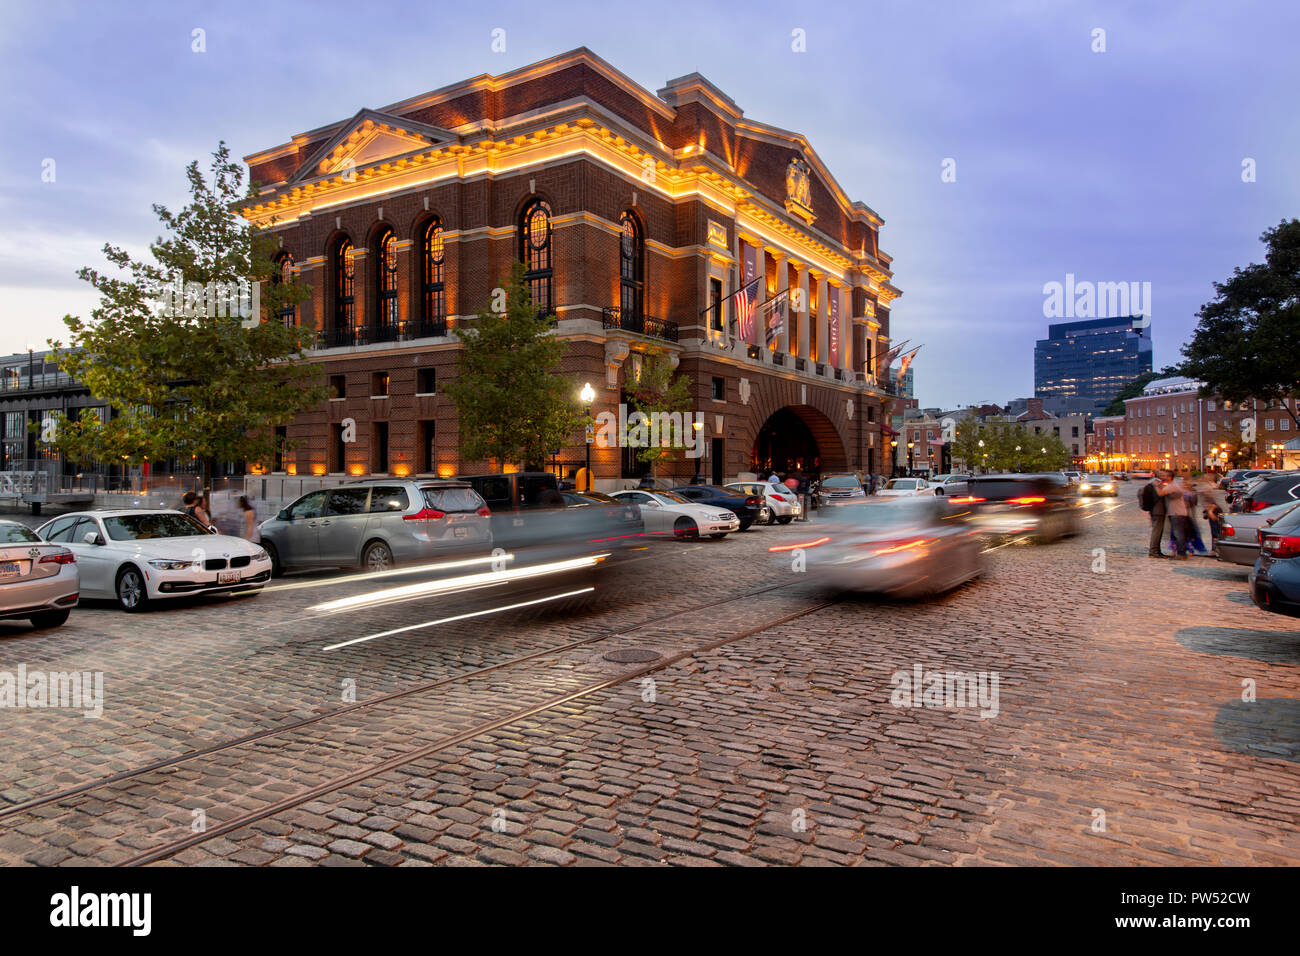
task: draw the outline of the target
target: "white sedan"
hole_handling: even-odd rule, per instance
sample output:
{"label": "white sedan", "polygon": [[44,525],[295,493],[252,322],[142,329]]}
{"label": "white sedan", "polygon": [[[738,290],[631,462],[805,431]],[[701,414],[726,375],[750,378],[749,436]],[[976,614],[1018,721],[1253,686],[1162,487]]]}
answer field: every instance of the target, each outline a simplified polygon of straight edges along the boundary
{"label": "white sedan", "polygon": [[936,491],[925,478],[896,478],[888,481],[883,488],[876,492],[877,496],[894,497],[924,495],[935,495]]}
{"label": "white sedan", "polygon": [[627,490],[612,493],[612,497],[622,502],[638,505],[647,535],[663,535],[669,533],[678,538],[697,538],[703,533],[719,539],[731,532],[740,531],[740,521],[737,515],[729,509],[706,506],[689,500],[672,492],[660,491]]}
{"label": "white sedan", "polygon": [[214,534],[188,515],[173,510],[107,510],[73,513],[55,518],[36,530],[44,541],[62,544],[74,553],[80,570],[81,597],[114,599],[126,611],[140,611],[152,600],[201,593],[226,593],[261,589],[271,576],[271,560],[261,545],[236,537]]}
{"label": "white sedan", "polygon": [[727,489],[748,495],[762,495],[768,510],[767,524],[779,523],[788,524],[803,513],[798,496],[783,484],[764,481],[750,481],[729,483],[723,486]]}

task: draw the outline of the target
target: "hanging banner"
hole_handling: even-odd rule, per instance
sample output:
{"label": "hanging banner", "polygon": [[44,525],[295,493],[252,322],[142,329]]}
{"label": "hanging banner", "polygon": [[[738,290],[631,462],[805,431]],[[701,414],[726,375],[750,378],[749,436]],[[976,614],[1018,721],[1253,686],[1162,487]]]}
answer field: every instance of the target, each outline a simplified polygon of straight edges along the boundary
{"label": "hanging banner", "polygon": [[[747,243],[743,243],[743,279],[741,283],[742,288],[746,288],[757,279],[757,248]],[[757,344],[757,329],[755,324],[752,320],[752,309],[760,298],[761,283],[754,287],[754,296],[750,304],[749,322],[741,324],[740,335],[741,340],[748,344]]]}
{"label": "hanging banner", "polygon": [[832,367],[840,368],[840,308],[841,290],[830,286],[829,313],[829,339],[830,363]]}

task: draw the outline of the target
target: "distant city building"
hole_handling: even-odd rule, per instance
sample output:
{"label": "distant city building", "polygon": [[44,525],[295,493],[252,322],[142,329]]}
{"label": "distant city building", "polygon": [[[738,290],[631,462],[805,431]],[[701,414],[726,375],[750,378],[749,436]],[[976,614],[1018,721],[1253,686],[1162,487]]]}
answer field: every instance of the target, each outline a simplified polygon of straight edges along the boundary
{"label": "distant city building", "polygon": [[1053,324],[1049,326],[1048,337],[1035,343],[1035,396],[1045,400],[1073,399],[1091,403],[1094,414],[1103,411],[1124,385],[1153,368],[1152,345],[1148,333],[1151,323],[1138,315]]}
{"label": "distant city building", "polygon": [[1042,410],[1050,415],[1061,416],[1081,415],[1090,420],[1097,412],[1096,404],[1091,398],[1063,397],[1046,397],[1038,396],[1033,399],[1027,398],[1012,399],[1007,405],[1007,414],[1014,416],[1020,415],[1029,410],[1031,401],[1040,401]]}
{"label": "distant city building", "polygon": [[1086,455],[1087,417],[1081,414],[1067,415],[1053,415],[1045,410],[1045,402],[1040,399],[1029,399],[1027,409],[1014,417],[1014,421],[1038,435],[1052,434],[1058,436],[1076,463]]}
{"label": "distant city building", "polygon": [[[1201,383],[1180,376],[1151,381],[1140,396],[1125,401],[1125,415],[1093,418],[1093,436],[1088,449],[1090,470],[1148,469],[1165,466],[1175,469],[1218,467],[1277,466],[1289,460],[1282,448],[1296,436],[1295,425],[1286,407],[1278,403],[1265,403],[1252,400],[1236,403],[1216,397],[1199,397]],[[1297,408],[1294,398],[1287,405]],[[1253,442],[1245,438],[1253,433]]]}

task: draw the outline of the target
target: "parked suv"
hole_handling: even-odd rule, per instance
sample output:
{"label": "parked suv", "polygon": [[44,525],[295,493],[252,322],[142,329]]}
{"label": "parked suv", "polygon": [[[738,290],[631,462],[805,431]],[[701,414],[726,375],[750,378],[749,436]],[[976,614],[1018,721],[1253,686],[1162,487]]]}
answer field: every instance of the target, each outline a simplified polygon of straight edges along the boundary
{"label": "parked suv", "polygon": [[866,491],[856,474],[850,473],[824,475],[819,483],[816,495],[816,503],[818,507],[825,505],[865,499]]}
{"label": "parked suv", "polygon": [[467,482],[435,479],[375,479],[306,493],[260,526],[262,544],[270,556],[276,577],[287,569],[325,567],[359,567],[380,572],[397,564],[422,562],[450,553],[491,550],[492,542],[487,505]]}
{"label": "parked suv", "polygon": [[1246,486],[1240,494],[1241,502],[1240,511],[1248,513],[1261,510],[1270,506],[1300,500],[1300,472],[1279,473],[1264,473],[1258,476],[1262,479],[1258,484]]}

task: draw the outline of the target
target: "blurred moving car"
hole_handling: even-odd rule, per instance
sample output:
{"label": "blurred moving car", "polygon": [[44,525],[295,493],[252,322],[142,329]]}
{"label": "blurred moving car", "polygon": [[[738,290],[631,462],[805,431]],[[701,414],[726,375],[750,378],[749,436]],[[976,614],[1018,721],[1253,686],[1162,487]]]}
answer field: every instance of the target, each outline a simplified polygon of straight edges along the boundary
{"label": "blurred moving car", "polygon": [[753,481],[728,483],[722,487],[738,494],[760,496],[764,498],[768,511],[767,524],[777,523],[788,524],[803,513],[798,496],[785,485],[779,482]]}
{"label": "blurred moving car", "polygon": [[706,506],[670,491],[644,491],[637,489],[614,492],[611,497],[621,502],[637,505],[647,535],[672,535],[676,538],[694,539],[704,534],[720,539],[740,528],[740,519],[731,510]]}
{"label": "blurred moving car", "polygon": [[957,495],[963,495],[967,493],[967,482],[971,475],[965,474],[953,473],[949,474],[939,474],[927,480],[934,490],[934,494],[939,497]]}
{"label": "blurred moving car", "polygon": [[867,498],[866,490],[856,475],[851,473],[828,474],[820,480],[816,494],[816,503],[818,507],[829,504]]}
{"label": "blurred moving car", "polygon": [[382,479],[353,483],[306,493],[260,525],[261,540],[277,577],[289,568],[360,567],[370,571],[385,571],[400,563],[419,563],[448,553],[491,550],[492,542],[487,508],[482,498],[465,482],[437,479],[410,480]]}
{"label": "blurred moving car", "polygon": [[1268,611],[1300,617],[1300,508],[1296,508],[1267,528],[1259,530],[1260,554],[1249,576],[1251,597],[1256,606]]}
{"label": "blurred moving car", "polygon": [[68,547],[43,541],[39,535],[20,523],[0,519],[0,619],[26,618],[36,628],[58,627],[67,621],[71,609],[78,604],[80,585],[79,571],[74,553]]}
{"label": "blurred moving car", "polygon": [[1128,473],[1120,471],[1110,473],[1110,478],[1115,481],[1130,481]]}
{"label": "blurred moving car", "polygon": [[1270,527],[1296,507],[1300,507],[1300,501],[1292,501],[1248,513],[1225,515],[1220,525],[1220,532],[1216,543],[1217,557],[1222,561],[1249,566],[1253,566],[1260,555],[1259,531]]}
{"label": "blurred moving car", "polygon": [[805,571],[833,587],[903,598],[942,593],[969,581],[983,572],[982,543],[976,529],[966,521],[967,511],[954,511],[950,500],[929,496],[917,496],[888,501],[866,501],[830,506],[821,517],[816,540],[770,548],[775,554],[801,549],[805,557]]}
{"label": "blurred moving car", "polygon": [[895,497],[924,495],[935,496],[936,492],[925,478],[893,478],[888,481],[883,488],[876,492],[876,496]]}
{"label": "blurred moving car", "polygon": [[1150,481],[1154,477],[1154,472],[1149,470],[1135,470],[1125,474],[1124,480]]}
{"label": "blurred moving car", "polygon": [[1255,512],[1283,503],[1300,501],[1300,472],[1288,472],[1284,473],[1270,473],[1259,476],[1260,480],[1244,489],[1240,497],[1240,511],[1244,513]]}
{"label": "blurred moving car", "polygon": [[676,487],[671,490],[679,496],[700,505],[715,509],[731,510],[740,521],[739,531],[745,531],[761,518],[767,520],[764,511],[766,507],[764,495],[738,493],[723,487],[703,484]]}
{"label": "blurred moving car", "polygon": [[968,482],[969,494],[953,501],[975,506],[979,525],[990,533],[1007,534],[1032,533],[1037,542],[1046,543],[1077,534],[1080,528],[1075,499],[1071,494],[1067,483],[1059,473],[1042,474],[1013,474],[978,476]]}
{"label": "blurred moving car", "polygon": [[1098,496],[1117,496],[1118,492],[1116,482],[1106,475],[1098,474],[1086,474],[1078,484],[1078,493],[1084,497]]}
{"label": "blurred moving car", "polygon": [[195,519],[176,510],[136,510],[79,511],[55,518],[38,528],[36,533],[46,541],[63,545],[75,554],[80,576],[80,595],[84,598],[113,598],[123,610],[140,611],[151,601],[185,595],[260,591],[272,575],[272,561],[261,545],[240,538],[212,533]]}
{"label": "blurred moving car", "polygon": [[606,549],[638,544],[646,529],[638,507],[605,494],[593,491],[561,491],[566,506],[564,514],[569,530],[578,532],[584,544],[598,545]]}

